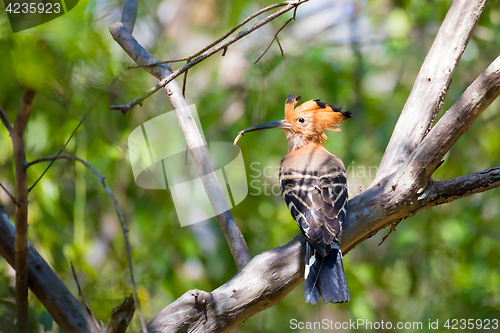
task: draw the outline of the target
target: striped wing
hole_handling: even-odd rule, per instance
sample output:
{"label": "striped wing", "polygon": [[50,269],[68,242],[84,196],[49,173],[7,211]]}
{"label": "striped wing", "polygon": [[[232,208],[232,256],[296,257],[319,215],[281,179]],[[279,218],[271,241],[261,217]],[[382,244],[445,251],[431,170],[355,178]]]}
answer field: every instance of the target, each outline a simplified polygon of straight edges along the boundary
{"label": "striped wing", "polygon": [[311,172],[306,172],[288,171],[280,173],[280,181],[282,194],[289,209],[291,214],[311,244],[323,257],[327,255],[331,248],[338,247],[338,238],[342,231],[342,224],[345,220],[348,197],[345,173],[343,169],[338,169],[330,172],[322,174]]}

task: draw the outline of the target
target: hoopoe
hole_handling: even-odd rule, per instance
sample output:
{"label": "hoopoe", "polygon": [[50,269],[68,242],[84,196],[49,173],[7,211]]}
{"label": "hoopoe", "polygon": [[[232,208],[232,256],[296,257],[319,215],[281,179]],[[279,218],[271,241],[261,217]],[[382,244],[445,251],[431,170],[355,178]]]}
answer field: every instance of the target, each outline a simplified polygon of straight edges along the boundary
{"label": "hoopoe", "polygon": [[288,153],[281,162],[279,178],[282,195],[294,219],[307,239],[306,246],[305,285],[305,301],[315,305],[321,295],[325,303],[331,302],[336,303],[349,301],[349,293],[342,261],[342,255],[339,245],[339,238],[342,232],[342,224],[345,220],[348,201],[345,167],[342,161],[324,148],[323,141],[327,139],[325,130],[340,131],[338,125],[351,117],[351,113],[335,106],[331,106],[320,100],[310,100],[294,108],[301,97],[290,94],[285,102],[285,119],[248,128],[240,132],[235,140],[235,145],[244,133],[257,130],[273,128],[286,129],[289,149]]}

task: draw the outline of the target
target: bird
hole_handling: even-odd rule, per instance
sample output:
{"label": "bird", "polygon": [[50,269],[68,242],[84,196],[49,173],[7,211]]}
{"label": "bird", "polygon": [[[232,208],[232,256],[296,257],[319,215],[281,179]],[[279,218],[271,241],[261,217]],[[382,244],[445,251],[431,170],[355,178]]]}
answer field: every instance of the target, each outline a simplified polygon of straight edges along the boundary
{"label": "bird", "polygon": [[288,142],[288,153],[281,162],[279,177],[281,193],[292,216],[306,238],[305,269],[304,275],[305,283],[304,294],[306,303],[316,304],[321,295],[325,303],[341,303],[349,301],[349,294],[339,242],[342,232],[342,226],[347,217],[348,195],[345,167],[341,159],[327,151],[324,146],[324,140],[328,139],[324,130],[340,132],[339,125],[352,116],[350,111],[342,111],[340,107],[332,106],[319,99],[310,100],[295,107],[302,96],[290,94],[285,101],[285,119],[251,127],[239,132],[234,142],[235,146],[244,133],[265,129],[276,128],[285,129]]}

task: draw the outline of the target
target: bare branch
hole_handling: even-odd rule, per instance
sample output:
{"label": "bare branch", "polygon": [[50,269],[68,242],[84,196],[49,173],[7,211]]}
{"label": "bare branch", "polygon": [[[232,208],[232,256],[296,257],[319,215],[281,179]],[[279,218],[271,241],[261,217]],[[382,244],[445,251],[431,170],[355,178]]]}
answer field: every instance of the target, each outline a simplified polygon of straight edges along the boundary
{"label": "bare branch", "polygon": [[9,134],[12,130],[12,127],[3,109],[3,108],[0,107],[0,119],[9,132]]}
{"label": "bare branch", "polygon": [[[109,89],[114,83],[118,77],[117,75],[108,86],[97,98],[92,106],[82,119],[80,121],[68,139],[56,155],[60,155],[64,150],[70,141],[76,133],[81,125],[82,125],[84,121],[89,115],[96,105],[99,100]],[[51,162],[40,176],[35,182],[29,189],[28,192],[32,192],[31,191],[37,184],[46,173],[52,165],[55,160],[52,160]]]}
{"label": "bare branch", "polygon": [[125,0],[123,9],[122,13],[121,22],[124,26],[126,29],[128,33],[132,34],[136,19],[137,15],[137,1],[135,0]]}
{"label": "bare branch", "polygon": [[74,160],[81,163],[87,167],[98,179],[108,194],[114,205],[115,210],[119,219],[123,234],[126,252],[129,266],[129,270],[133,287],[134,294],[137,302],[138,300],[137,289],[134,276],[132,262],[131,253],[131,249],[130,244],[128,238],[128,230],[126,225],[124,216],[118,202],[109,187],[105,182],[105,178],[100,175],[89,163],[84,160],[72,155],[61,154],[55,156],[38,159],[26,164],[26,168],[38,163],[42,162],[51,161],[51,162],[59,159],[65,159]]}
{"label": "bare branch", "polygon": [[287,24],[293,20],[295,20],[296,17],[297,5],[294,10],[293,16],[288,20],[285,23],[274,35],[272,40],[271,41],[271,42],[263,53],[259,57],[254,63],[255,64],[257,64],[261,58],[265,55],[270,48],[274,41],[276,40],[277,43],[280,49],[282,57],[284,58],[284,53],[280,43],[278,39],[278,34],[285,28]]}
{"label": "bare branch", "polygon": [[[119,110],[124,114],[125,114],[136,105],[140,105],[146,99],[180,75],[189,69],[216,53],[227,48],[230,45],[252,32],[258,29],[288,11],[309,0],[298,0],[296,1],[289,1],[287,6],[277,11],[250,27],[239,32],[239,33],[208,50],[189,62],[166,77],[161,79],[161,81],[141,95],[125,105],[113,105],[108,108],[111,110]],[[115,23],[110,27],[110,31],[116,41],[124,48],[134,61],[141,62],[138,54],[131,54],[127,49],[131,50],[127,44],[132,41],[130,39],[124,40],[123,35],[120,30],[123,25],[122,23]],[[155,62],[148,62],[147,65]],[[131,43],[137,43],[135,40]]]}
{"label": "bare branch", "polygon": [[14,203],[17,207],[20,207],[20,205],[16,200],[12,194],[0,183],[0,186],[4,191],[10,198]]}
{"label": "bare branch", "polygon": [[186,90],[187,78],[188,72],[187,69],[184,73],[183,82],[182,91],[182,95],[183,93],[184,98],[186,98]]}
{"label": "bare branch", "polygon": [[454,0],[441,26],[434,42],[422,66],[409,96],[397,123],[378,170],[376,181],[379,181],[396,170],[408,157],[431,129],[444,101],[452,75],[467,45],[487,1],[481,0]]}
{"label": "bare branch", "polygon": [[[81,307],[78,301],[73,296],[50,267],[30,244],[28,250],[28,283],[31,290],[56,322],[64,332],[83,333],[101,333],[101,330],[95,326],[92,320]],[[0,255],[8,262],[10,266],[14,267],[15,263],[15,245],[14,236],[16,232],[4,211],[3,206],[0,206]]]}
{"label": "bare branch", "polygon": [[16,201],[19,205],[16,210],[15,260],[16,280],[16,296],[17,318],[18,325],[17,330],[21,333],[28,332],[28,276],[27,257],[28,251],[27,246],[28,224],[27,220],[28,216],[28,198],[27,177],[25,165],[26,160],[25,153],[24,133],[30,114],[35,92],[30,89],[26,89],[23,98],[20,109],[11,132],[15,169],[15,177]]}
{"label": "bare branch", "polygon": [[95,326],[100,328],[101,326],[97,321],[88,303],[87,302],[80,285],[77,276],[72,262],[70,262],[72,273],[77,286],[79,295],[87,313],[92,320]]}
{"label": "bare branch", "polygon": [[[288,5],[292,2],[290,1],[286,1],[279,3],[273,4],[258,11],[254,13],[246,18],[241,22],[224,35],[204,48],[193,54],[187,57],[181,58],[182,59],[168,60],[154,63],[146,65],[141,65],[131,66],[128,68],[138,68],[154,66],[162,64],[178,62],[187,61],[189,62],[192,59],[200,55],[204,52],[215,46],[235,32],[238,29],[256,17],[270,10]],[[227,50],[226,46],[222,55],[224,56]]]}

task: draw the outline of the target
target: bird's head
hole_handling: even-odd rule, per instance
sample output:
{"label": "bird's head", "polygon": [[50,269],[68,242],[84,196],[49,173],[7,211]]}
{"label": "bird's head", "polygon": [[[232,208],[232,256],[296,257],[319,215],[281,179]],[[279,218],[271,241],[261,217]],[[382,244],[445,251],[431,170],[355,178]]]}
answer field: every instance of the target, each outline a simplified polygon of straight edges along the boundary
{"label": "bird's head", "polygon": [[262,124],[248,128],[240,132],[235,140],[234,145],[244,133],[263,129],[276,128],[282,128],[287,130],[287,137],[289,144],[289,150],[293,151],[309,144],[322,144],[327,137],[324,130],[340,131],[339,125],[352,115],[347,111],[341,111],[340,107],[331,106],[320,100],[311,100],[306,102],[295,108],[301,96],[294,98],[294,94],[290,94],[287,99],[285,105],[285,119],[278,121]]}

